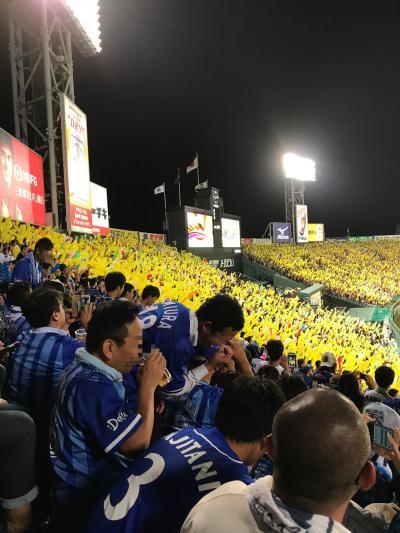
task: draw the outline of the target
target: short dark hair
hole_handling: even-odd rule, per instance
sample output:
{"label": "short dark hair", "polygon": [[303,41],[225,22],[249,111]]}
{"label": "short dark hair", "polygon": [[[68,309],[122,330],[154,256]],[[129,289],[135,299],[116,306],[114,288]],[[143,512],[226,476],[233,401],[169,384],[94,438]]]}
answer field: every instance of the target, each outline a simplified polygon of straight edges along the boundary
{"label": "short dark hair", "polygon": [[244,317],[242,308],[237,300],[225,294],[217,294],[217,295],[206,300],[197,311],[196,314],[199,321],[210,321],[212,325],[212,332],[222,332],[226,327],[231,327],[233,331],[241,331],[244,325]]}
{"label": "short dark hair", "polygon": [[274,362],[279,360],[282,356],[284,351],[284,346],[281,340],[269,340],[266,345],[266,350],[270,360]]}
{"label": "short dark hair", "polygon": [[278,382],[280,377],[279,371],[274,367],[269,365],[265,365],[259,369],[258,376],[259,378],[264,379],[268,379],[273,381]]}
{"label": "short dark hair", "polygon": [[284,404],[274,419],[272,435],[274,470],[273,477],[277,493],[287,494],[291,499],[291,504],[294,508],[306,499],[309,510],[313,502],[321,504],[343,503],[353,495],[356,480],[369,457],[371,450],[370,438],[365,422],[352,402],[338,392],[325,388],[315,388],[299,395]]}
{"label": "short dark hair", "polygon": [[34,248],[34,253],[38,250],[49,251],[53,249],[54,245],[52,241],[48,238],[47,237],[43,237],[37,241]]}
{"label": "short dark hair", "polygon": [[7,299],[7,305],[12,307],[12,305],[21,307],[23,303],[30,294],[30,288],[28,283],[24,282],[18,282],[13,284],[10,288],[8,292]]}
{"label": "short dark hair", "polygon": [[212,376],[210,381],[210,385],[218,387],[224,389],[232,380],[236,379],[241,376],[240,372],[233,370],[229,370],[224,372],[219,370],[217,370]]}
{"label": "short dark hair", "polygon": [[131,291],[135,290],[134,287],[131,283],[126,282],[124,286],[124,290],[122,294],[122,298],[123,297],[129,292],[133,292]]}
{"label": "short dark hair", "polygon": [[152,285],[148,285],[143,289],[141,298],[143,300],[149,297],[158,298],[160,297],[160,291],[158,287]]}
{"label": "short dark hair", "polygon": [[123,287],[126,281],[126,278],[124,274],[120,272],[111,272],[106,275],[104,282],[105,280],[105,286],[107,291],[113,291],[117,289],[119,287]]}
{"label": "short dark hair", "polygon": [[53,313],[61,310],[62,302],[62,294],[54,290],[39,287],[32,292],[25,300],[22,305],[22,311],[24,315],[33,328],[45,327],[49,325]]}
{"label": "short dark hair", "polygon": [[96,278],[89,278],[88,281],[89,288],[93,288],[97,285],[98,281],[98,279]]}
{"label": "short dark hair", "polygon": [[261,380],[256,377],[240,376],[228,383],[225,388],[220,400],[215,419],[215,426],[222,432],[224,436],[237,442],[250,443],[258,441],[271,432],[275,414],[285,401],[284,397],[278,386],[271,381]]}
{"label": "short dark hair", "polygon": [[47,280],[43,281],[39,288],[56,291],[62,294],[63,296],[65,293],[65,287],[61,281],[59,280]]}
{"label": "short dark hair", "polygon": [[393,384],[395,378],[395,374],[394,370],[390,367],[386,366],[379,366],[375,371],[375,380],[378,386],[385,389],[389,388],[389,386]]}
{"label": "short dark hair", "polygon": [[22,244],[20,250],[21,248],[21,251],[26,248],[28,248],[28,245],[26,244]]}
{"label": "short dark hair", "polygon": [[94,312],[87,329],[86,347],[88,352],[99,355],[103,355],[102,348],[103,344],[106,339],[112,339],[119,345],[123,345],[125,337],[128,335],[127,326],[133,322],[138,317],[138,307],[130,302],[117,300],[104,303]]}
{"label": "short dark hair", "polygon": [[287,400],[291,400],[293,398],[306,391],[307,391],[307,386],[304,381],[301,375],[291,375],[283,376],[279,382],[280,387]]}

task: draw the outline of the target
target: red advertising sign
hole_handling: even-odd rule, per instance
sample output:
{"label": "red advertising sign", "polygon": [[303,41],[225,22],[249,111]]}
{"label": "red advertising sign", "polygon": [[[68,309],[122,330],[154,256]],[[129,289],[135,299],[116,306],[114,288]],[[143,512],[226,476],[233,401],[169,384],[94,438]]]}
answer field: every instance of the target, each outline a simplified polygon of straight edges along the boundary
{"label": "red advertising sign", "polygon": [[39,155],[2,129],[0,127],[0,212],[2,217],[10,217],[15,220],[41,225],[45,225],[46,219],[44,191],[43,165],[42,159]]}

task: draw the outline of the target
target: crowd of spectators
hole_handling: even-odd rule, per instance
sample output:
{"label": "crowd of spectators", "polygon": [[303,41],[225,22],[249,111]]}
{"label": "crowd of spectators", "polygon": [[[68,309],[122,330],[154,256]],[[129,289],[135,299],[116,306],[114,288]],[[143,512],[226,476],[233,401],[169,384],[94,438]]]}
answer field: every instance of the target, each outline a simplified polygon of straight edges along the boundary
{"label": "crowd of spectators", "polygon": [[267,245],[259,244],[248,245],[243,249],[249,257],[295,280],[309,284],[324,284],[328,291],[352,301],[377,305],[388,305],[398,293],[398,282],[400,271],[400,240],[375,240],[373,241],[349,242],[338,241],[336,242],[310,243],[301,246],[276,244]]}
{"label": "crowd of spectators", "polygon": [[384,336],[380,326],[363,323],[338,312],[310,306],[294,296],[286,297],[208,266],[203,260],[158,243],[140,242],[135,235],[80,240],[43,228],[38,229],[6,220],[0,224],[0,235],[15,258],[26,244],[19,261],[7,261],[10,277],[1,284],[3,321],[1,326],[0,375],[0,505],[3,531],[88,532],[109,532],[314,531],[360,532],[397,531],[400,515],[400,400],[396,383],[400,372],[396,349]]}

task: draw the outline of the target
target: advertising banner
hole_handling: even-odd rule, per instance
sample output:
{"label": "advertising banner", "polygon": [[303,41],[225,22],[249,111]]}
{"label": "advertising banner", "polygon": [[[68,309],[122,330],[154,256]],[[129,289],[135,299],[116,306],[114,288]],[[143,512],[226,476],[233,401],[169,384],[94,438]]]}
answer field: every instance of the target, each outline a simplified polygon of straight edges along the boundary
{"label": "advertising banner", "polygon": [[69,231],[85,233],[92,233],[92,222],[91,199],[89,164],[86,115],[66,96],[62,94],[61,101],[62,135],[63,141],[64,176],[65,186],[66,209],[67,219],[67,227]]}
{"label": "advertising banner", "polygon": [[274,243],[290,243],[292,239],[291,223],[286,223],[273,222],[272,224],[273,230],[272,234]]}
{"label": "advertising banner", "polygon": [[240,221],[238,220],[226,218],[221,218],[222,243],[223,248],[240,248],[241,244],[240,233]]}
{"label": "advertising banner", "polygon": [[0,128],[0,209],[2,217],[8,217],[17,220],[38,225],[45,225],[46,221],[43,169],[42,157],[5,131]]}
{"label": "advertising banner", "polygon": [[308,213],[306,205],[296,205],[296,234],[298,243],[308,243]]}
{"label": "advertising banner", "polygon": [[108,235],[109,231],[109,219],[108,208],[107,189],[93,182],[90,182],[91,197],[92,213],[92,222],[93,234]]}
{"label": "advertising banner", "polygon": [[320,242],[324,241],[324,224],[314,223],[309,223],[308,226],[308,242]]}
{"label": "advertising banner", "polygon": [[187,212],[187,228],[188,248],[213,248],[214,246],[212,216],[194,212]]}

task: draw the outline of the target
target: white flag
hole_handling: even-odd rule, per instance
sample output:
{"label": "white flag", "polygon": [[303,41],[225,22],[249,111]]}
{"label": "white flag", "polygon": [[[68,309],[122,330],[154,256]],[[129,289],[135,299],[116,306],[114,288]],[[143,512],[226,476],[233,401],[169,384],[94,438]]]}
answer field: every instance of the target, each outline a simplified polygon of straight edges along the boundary
{"label": "white flag", "polygon": [[208,179],[204,181],[195,186],[195,190],[205,189],[208,188]]}
{"label": "white flag", "polygon": [[187,174],[196,169],[198,169],[198,156],[196,153],[196,156],[192,163],[186,168],[186,172]]}
{"label": "white flag", "polygon": [[165,184],[162,184],[164,185],[158,186],[158,187],[154,189],[154,193],[155,195],[160,194],[165,192]]}

